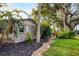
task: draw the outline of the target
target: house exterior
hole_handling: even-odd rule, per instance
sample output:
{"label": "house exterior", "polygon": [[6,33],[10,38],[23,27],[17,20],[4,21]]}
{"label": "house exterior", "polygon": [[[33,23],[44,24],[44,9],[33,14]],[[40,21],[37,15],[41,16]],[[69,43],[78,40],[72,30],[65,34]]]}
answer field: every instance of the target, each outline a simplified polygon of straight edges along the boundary
{"label": "house exterior", "polygon": [[37,33],[36,28],[36,24],[33,20],[29,18],[30,19],[22,19],[25,21],[23,23],[24,27],[23,25],[23,30],[20,30],[17,37],[15,36],[14,32],[10,33],[9,36],[9,37],[12,39],[7,41],[10,43],[17,43],[22,42],[26,40],[26,35],[28,32],[32,34],[32,38],[35,39],[36,39],[36,31]]}

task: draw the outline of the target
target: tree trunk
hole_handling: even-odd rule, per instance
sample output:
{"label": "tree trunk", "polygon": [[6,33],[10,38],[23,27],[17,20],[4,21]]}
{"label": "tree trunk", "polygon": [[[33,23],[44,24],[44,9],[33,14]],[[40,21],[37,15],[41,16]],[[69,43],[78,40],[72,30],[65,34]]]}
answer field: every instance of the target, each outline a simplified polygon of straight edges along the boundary
{"label": "tree trunk", "polygon": [[66,27],[65,20],[63,20],[64,30],[65,31],[66,31]]}
{"label": "tree trunk", "polygon": [[40,29],[41,23],[40,25],[41,17],[40,19],[41,10],[40,12],[41,6],[39,2],[38,10],[39,8],[38,15],[38,20],[37,31],[37,38],[36,42],[39,43],[40,43]]}
{"label": "tree trunk", "polygon": [[35,42],[40,43],[40,20],[38,20],[38,24],[37,31],[37,41]]}

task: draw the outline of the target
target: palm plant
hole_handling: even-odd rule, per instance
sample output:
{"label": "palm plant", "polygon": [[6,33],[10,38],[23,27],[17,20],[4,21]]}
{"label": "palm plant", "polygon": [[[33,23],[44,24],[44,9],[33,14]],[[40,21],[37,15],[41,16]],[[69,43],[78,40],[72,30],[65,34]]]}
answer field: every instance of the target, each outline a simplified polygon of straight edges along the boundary
{"label": "palm plant", "polygon": [[[14,22],[14,27],[16,27],[14,28],[15,29],[14,32],[15,32],[14,34],[15,34],[16,38],[18,33],[18,30],[20,27],[23,27],[23,22],[24,20],[23,20],[22,16],[20,15],[20,13],[23,13],[29,17],[31,16],[26,12],[25,11],[19,10],[16,9],[12,11],[12,13],[16,13],[12,15],[16,15],[17,18],[19,19],[14,19],[13,23]],[[19,17],[19,18],[18,17]]]}
{"label": "palm plant", "polygon": [[[2,31],[2,40],[6,41],[7,40],[9,39],[9,36],[8,35],[10,33],[11,28],[14,29],[11,32],[16,32],[14,33],[17,38],[17,34],[18,34],[19,28],[23,26],[23,19],[21,15],[18,14],[21,12],[25,13],[25,15],[27,15],[28,16],[28,14],[25,11],[21,11],[21,10],[19,11],[19,10],[12,10],[12,11],[1,11],[1,13],[0,13],[0,19],[1,21],[0,21],[0,24],[1,25],[0,27]],[[6,37],[7,37],[6,40],[3,39],[6,34]],[[17,18],[13,17],[16,16]],[[13,14],[15,12],[16,14]],[[4,23],[5,22],[5,23]],[[4,25],[4,26],[3,25]],[[3,26],[3,27],[2,26]]]}

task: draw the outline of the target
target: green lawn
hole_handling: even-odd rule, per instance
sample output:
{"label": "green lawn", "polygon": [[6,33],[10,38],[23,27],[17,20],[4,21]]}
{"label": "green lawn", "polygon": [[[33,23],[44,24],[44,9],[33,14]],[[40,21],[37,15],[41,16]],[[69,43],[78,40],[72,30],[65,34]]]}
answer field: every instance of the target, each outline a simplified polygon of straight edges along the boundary
{"label": "green lawn", "polygon": [[47,56],[79,56],[79,40],[77,39],[55,39],[54,42],[52,40],[51,46],[47,51],[42,54],[42,55]]}

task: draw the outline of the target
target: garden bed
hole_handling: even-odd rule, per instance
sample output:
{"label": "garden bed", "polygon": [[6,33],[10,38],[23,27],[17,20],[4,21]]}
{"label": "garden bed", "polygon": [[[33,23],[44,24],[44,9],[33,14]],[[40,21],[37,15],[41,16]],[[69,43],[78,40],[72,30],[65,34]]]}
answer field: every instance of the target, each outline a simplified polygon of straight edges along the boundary
{"label": "garden bed", "polygon": [[43,46],[43,43],[47,43],[48,41],[49,40],[41,39],[41,43],[39,43],[39,44],[35,42],[37,40],[35,40],[31,43],[27,44],[26,42],[23,42],[15,44],[9,44],[3,45],[0,49],[0,56],[31,56],[32,54]]}
{"label": "garden bed", "polygon": [[24,42],[20,42],[22,43],[13,44],[9,44],[3,45],[0,49],[0,55],[3,56],[28,56],[32,55],[33,51],[34,51],[41,47],[42,45],[42,43],[38,44],[34,42],[31,43],[33,44],[27,44]]}

